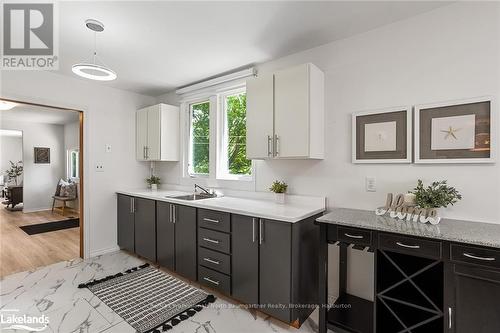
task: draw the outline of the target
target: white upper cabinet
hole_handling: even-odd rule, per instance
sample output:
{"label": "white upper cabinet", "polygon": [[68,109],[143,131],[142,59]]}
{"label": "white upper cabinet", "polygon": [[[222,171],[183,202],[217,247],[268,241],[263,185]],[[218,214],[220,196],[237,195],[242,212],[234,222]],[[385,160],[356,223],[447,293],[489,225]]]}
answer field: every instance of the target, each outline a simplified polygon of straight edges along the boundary
{"label": "white upper cabinet", "polygon": [[322,159],[324,155],[324,74],[313,64],[308,63],[283,70],[256,78],[247,81],[247,158],[252,159],[276,158],[289,159]]}
{"label": "white upper cabinet", "polygon": [[179,161],[179,107],[165,104],[159,104],[138,110],[136,116],[136,159],[142,161]]}
{"label": "white upper cabinet", "polygon": [[274,102],[273,98],[274,76],[271,74],[248,79],[246,85],[247,101],[247,113],[246,117],[247,135],[247,142],[246,151],[248,159],[262,159],[272,157],[272,138],[274,133],[273,124],[273,108]]}

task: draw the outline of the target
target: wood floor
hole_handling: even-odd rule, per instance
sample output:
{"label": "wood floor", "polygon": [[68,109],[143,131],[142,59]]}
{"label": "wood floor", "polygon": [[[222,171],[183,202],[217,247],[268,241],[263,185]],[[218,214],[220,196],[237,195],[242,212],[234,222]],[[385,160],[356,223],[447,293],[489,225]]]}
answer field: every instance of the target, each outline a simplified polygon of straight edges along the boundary
{"label": "wood floor", "polygon": [[19,226],[62,220],[62,219],[78,217],[77,213],[69,211],[65,211],[65,217],[58,212],[53,213],[49,210],[30,213],[24,213],[21,211],[12,212],[0,207],[0,278],[14,273],[34,269],[38,267],[49,265],[54,263],[79,257],[80,237],[80,228],[74,228],[32,235],[26,234]]}

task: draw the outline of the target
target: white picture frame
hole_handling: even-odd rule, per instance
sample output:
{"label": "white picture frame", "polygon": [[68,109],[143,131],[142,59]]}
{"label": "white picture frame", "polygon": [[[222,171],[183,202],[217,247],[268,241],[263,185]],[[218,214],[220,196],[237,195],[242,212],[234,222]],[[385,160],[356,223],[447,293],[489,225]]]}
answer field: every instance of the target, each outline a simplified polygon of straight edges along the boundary
{"label": "white picture frame", "polygon": [[[498,120],[496,102],[496,98],[489,96],[482,96],[473,98],[448,101],[416,105],[414,107],[414,159],[414,163],[419,164],[464,164],[487,163],[495,163],[497,156],[497,138]],[[490,157],[486,158],[453,158],[441,159],[421,158],[420,155],[421,150],[420,143],[421,128],[420,123],[420,116],[421,110],[443,107],[447,107],[466,104],[476,103],[480,103],[483,102],[490,102]]]}
{"label": "white picture frame", "polygon": [[[386,164],[407,163],[411,163],[413,158],[412,147],[413,147],[412,140],[413,137],[412,132],[412,123],[413,119],[412,114],[412,106],[401,106],[399,107],[394,107],[358,112],[352,114],[351,123],[352,133],[351,137],[352,143],[351,147],[352,151],[352,157],[351,162],[355,164]],[[358,138],[357,127],[357,118],[363,116],[398,112],[402,112],[406,112],[406,118],[405,122],[406,128],[406,143],[405,147],[406,151],[406,158],[394,158],[361,159],[357,157],[357,142]]]}

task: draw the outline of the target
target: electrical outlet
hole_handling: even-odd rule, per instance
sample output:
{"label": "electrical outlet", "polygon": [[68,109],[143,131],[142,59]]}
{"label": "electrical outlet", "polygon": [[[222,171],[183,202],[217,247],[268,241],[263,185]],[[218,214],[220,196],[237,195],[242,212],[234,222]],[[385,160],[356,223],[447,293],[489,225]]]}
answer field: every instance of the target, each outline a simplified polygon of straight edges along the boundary
{"label": "electrical outlet", "polygon": [[106,144],[105,147],[105,152],[107,153],[111,153],[112,149],[111,145],[110,144]]}
{"label": "electrical outlet", "polygon": [[95,171],[98,172],[104,172],[104,165],[102,163],[98,163],[96,164],[95,165]]}
{"label": "electrical outlet", "polygon": [[376,192],[376,181],[375,177],[366,177],[365,180],[365,188],[367,192]]}

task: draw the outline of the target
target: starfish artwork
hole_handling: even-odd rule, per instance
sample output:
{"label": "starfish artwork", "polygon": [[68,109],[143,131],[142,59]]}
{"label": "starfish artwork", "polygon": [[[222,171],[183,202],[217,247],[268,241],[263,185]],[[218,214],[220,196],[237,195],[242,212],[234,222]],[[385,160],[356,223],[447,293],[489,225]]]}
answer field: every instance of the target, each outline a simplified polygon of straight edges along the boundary
{"label": "starfish artwork", "polygon": [[444,138],[446,141],[449,138],[455,138],[453,139],[458,140],[457,136],[455,134],[461,129],[459,128],[454,128],[451,126],[449,126],[447,130],[441,130],[441,132],[446,133],[446,134]]}

